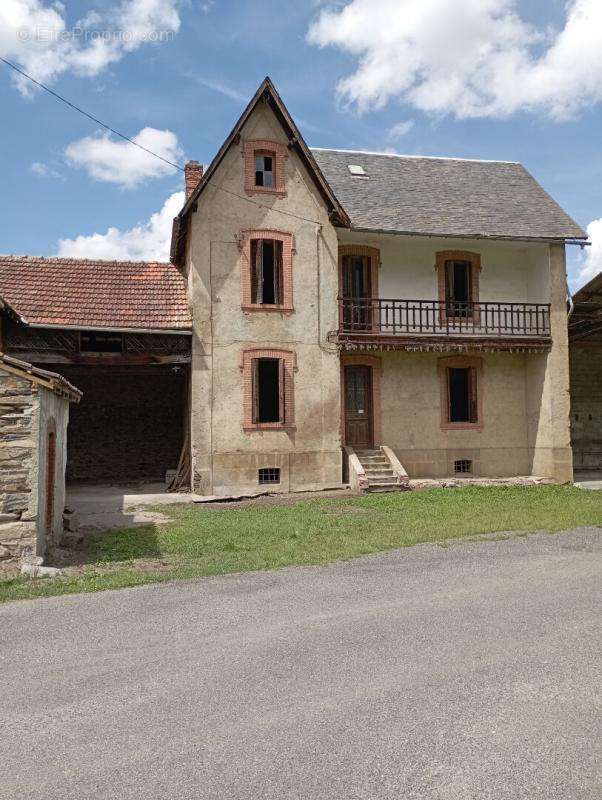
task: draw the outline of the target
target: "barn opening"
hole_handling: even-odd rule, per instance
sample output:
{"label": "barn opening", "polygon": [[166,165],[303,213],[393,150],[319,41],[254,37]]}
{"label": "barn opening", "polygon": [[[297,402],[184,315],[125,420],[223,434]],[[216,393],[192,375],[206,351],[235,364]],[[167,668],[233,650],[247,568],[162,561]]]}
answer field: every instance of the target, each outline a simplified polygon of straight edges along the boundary
{"label": "barn opening", "polygon": [[140,481],[151,482],[164,482],[167,472],[177,468],[184,439],[188,365],[156,365],[61,366],[61,374],[82,387],[83,396],[80,404],[72,410],[68,427],[66,480],[70,483],[110,483]]}

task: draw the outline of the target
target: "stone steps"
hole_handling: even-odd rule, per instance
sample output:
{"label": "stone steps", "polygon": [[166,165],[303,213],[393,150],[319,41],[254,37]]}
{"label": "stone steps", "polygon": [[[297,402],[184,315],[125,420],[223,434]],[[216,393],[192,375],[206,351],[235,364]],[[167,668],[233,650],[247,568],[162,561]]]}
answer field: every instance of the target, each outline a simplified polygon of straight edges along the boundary
{"label": "stone steps", "polygon": [[387,492],[405,490],[407,486],[400,484],[388,458],[381,448],[373,449],[356,450],[355,453],[363,467],[368,485],[366,489],[367,492]]}

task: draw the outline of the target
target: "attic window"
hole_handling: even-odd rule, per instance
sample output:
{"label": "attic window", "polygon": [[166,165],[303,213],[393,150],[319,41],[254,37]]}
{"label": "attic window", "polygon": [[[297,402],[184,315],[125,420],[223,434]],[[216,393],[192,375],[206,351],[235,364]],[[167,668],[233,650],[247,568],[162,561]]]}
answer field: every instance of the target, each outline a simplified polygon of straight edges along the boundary
{"label": "attic window", "polygon": [[363,177],[367,178],[368,177],[364,169],[361,165],[349,164],[348,167],[350,174],[356,177]]}

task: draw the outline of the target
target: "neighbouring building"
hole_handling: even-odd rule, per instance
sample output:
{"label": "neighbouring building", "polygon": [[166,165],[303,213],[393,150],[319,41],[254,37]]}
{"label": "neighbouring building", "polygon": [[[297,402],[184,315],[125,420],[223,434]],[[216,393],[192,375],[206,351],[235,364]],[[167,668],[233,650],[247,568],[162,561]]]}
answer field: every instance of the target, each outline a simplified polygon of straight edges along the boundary
{"label": "neighbouring building", "polygon": [[25,557],[32,555],[44,556],[48,548],[59,543],[63,528],[63,512],[65,499],[66,436],[70,403],[78,404],[82,393],[61,376],[0,353],[0,569],[13,568]]}
{"label": "neighbouring building", "polygon": [[190,357],[191,321],[184,278],[175,266],[168,264],[0,256],[0,296],[3,301],[1,349],[11,355],[59,373],[83,391],[82,401],[72,409],[68,439],[67,482],[106,482],[164,481],[167,470],[177,467],[186,434],[186,414]]}
{"label": "neighbouring building", "polygon": [[195,161],[186,166],[186,201],[174,222],[170,264],[136,264],[0,257],[0,295],[5,302],[4,331],[7,352],[51,364],[84,390],[84,399],[73,418],[67,469],[70,479],[158,478],[173,469],[200,493],[222,495],[268,487],[285,491],[330,487],[360,474],[370,488],[397,488],[406,472],[412,477],[539,475],[563,482],[572,479],[565,245],[588,238],[520,164],[309,148],[269,79],[265,79],[206,171]]}
{"label": "neighbouring building", "polygon": [[573,298],[573,306],[569,320],[571,411],[571,430],[575,470],[602,470],[602,274],[601,272],[576,293]]}

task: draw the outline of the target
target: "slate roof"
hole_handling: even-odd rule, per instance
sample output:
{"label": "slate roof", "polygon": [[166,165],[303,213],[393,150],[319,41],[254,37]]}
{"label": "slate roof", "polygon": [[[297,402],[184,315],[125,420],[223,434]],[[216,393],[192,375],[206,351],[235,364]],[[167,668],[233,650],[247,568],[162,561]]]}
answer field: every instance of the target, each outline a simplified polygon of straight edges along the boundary
{"label": "slate roof", "polygon": [[62,326],[97,329],[108,328],[142,330],[185,330],[191,327],[191,318],[188,306],[186,281],[178,269],[170,263],[105,261],[5,255],[0,257],[0,298],[27,324]]}
{"label": "slate roof", "polygon": [[[352,228],[427,235],[529,239],[586,239],[587,235],[543,189],[520,163],[419,157],[312,148],[316,162],[351,220]],[[355,164],[363,167],[368,177],[355,177],[349,173],[348,164]]]}
{"label": "slate roof", "polygon": [[78,403],[82,396],[82,392],[74,386],[61,375],[57,373],[34,366],[28,362],[20,360],[0,352],[0,372],[3,370],[12,374],[16,374],[29,380],[43,385],[62,397],[66,397],[71,402]]}

